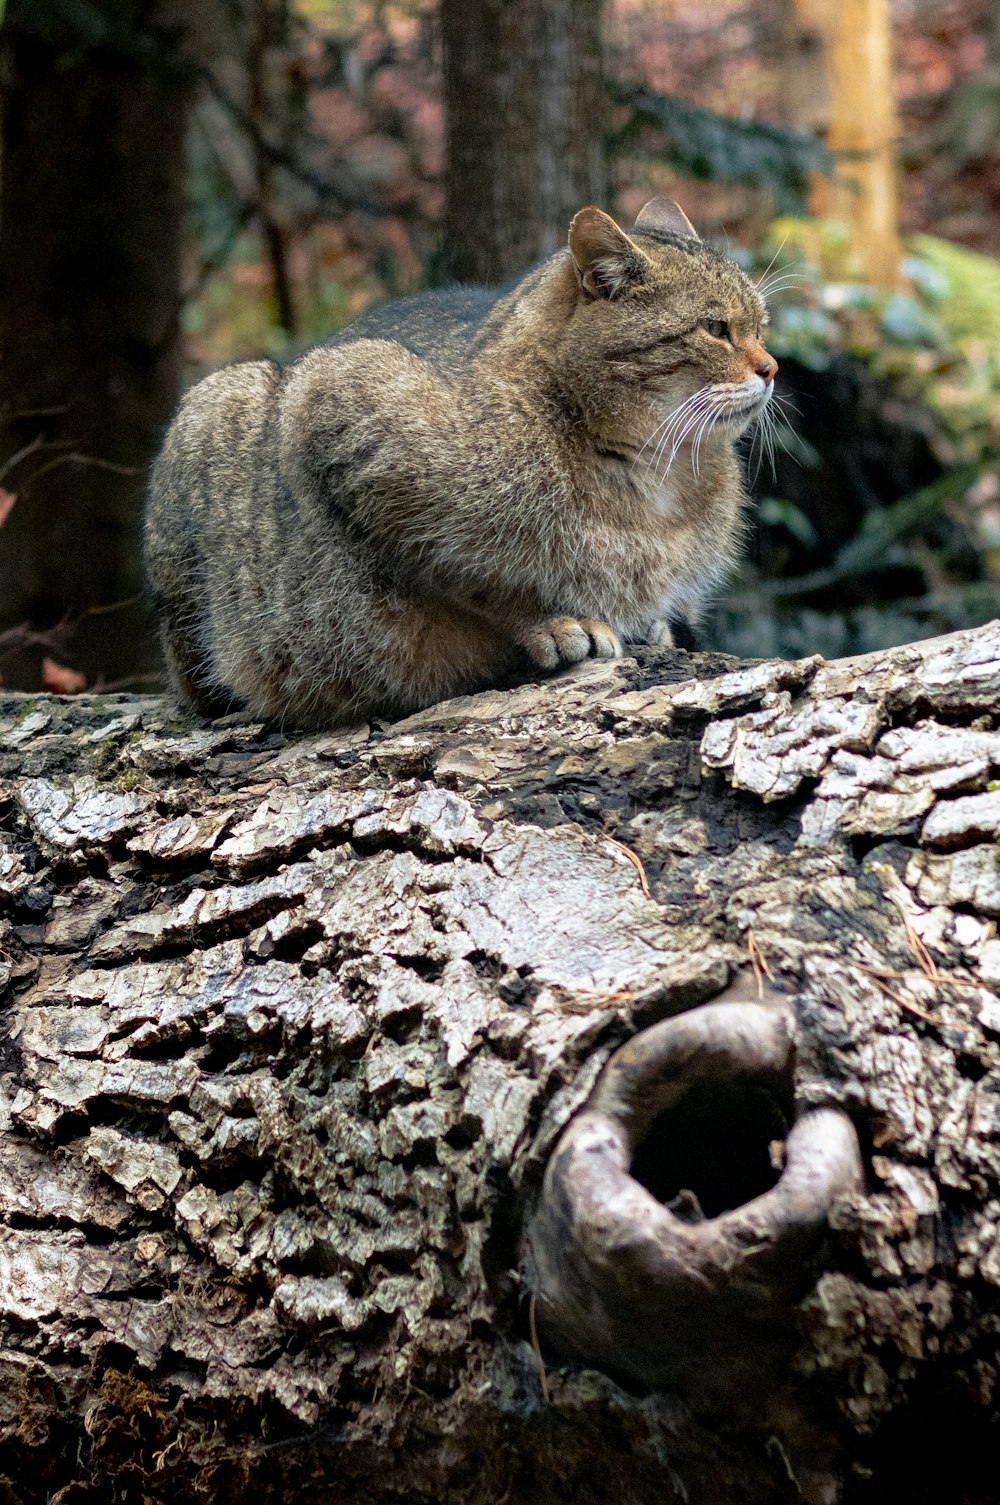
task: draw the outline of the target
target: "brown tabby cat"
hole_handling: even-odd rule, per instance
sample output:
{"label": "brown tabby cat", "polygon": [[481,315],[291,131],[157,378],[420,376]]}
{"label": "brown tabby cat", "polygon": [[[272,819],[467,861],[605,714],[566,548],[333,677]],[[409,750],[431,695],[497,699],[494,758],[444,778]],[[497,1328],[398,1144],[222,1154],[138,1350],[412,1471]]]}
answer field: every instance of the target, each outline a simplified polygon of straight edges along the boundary
{"label": "brown tabby cat", "polygon": [[208,377],[187,394],[153,469],[145,527],[146,562],[173,684],[185,702],[208,715],[241,703],[254,712],[316,725],[376,714],[394,716],[491,683],[524,657],[545,671],[592,656],[618,657],[622,639],[670,643],[669,620],[695,616],[730,567],[740,538],[743,489],[733,443],[771,398],[777,365],[761,344],[764,300],[734,262],[701,242],[676,204],[657,198],[643,208],[630,236],[598,208],[581,209],[570,226],[569,244],[507,291],[468,288],[418,296],[370,313],[284,371],[268,360],[236,365]]}

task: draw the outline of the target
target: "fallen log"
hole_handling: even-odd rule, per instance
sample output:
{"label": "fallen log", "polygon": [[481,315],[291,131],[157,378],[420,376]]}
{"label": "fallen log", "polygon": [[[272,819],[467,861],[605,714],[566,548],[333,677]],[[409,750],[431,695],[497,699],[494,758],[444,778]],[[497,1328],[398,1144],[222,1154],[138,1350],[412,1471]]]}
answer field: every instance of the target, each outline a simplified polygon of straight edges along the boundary
{"label": "fallen log", "polygon": [[445,704],[400,722],[299,737],[238,717],[191,724],[156,696],[0,697],[0,1502],[292,1500],[311,1487],[331,1502],[839,1501],[988,1498],[1000,1359],[1000,848],[1000,623],[856,660],[745,663],[663,650]]}

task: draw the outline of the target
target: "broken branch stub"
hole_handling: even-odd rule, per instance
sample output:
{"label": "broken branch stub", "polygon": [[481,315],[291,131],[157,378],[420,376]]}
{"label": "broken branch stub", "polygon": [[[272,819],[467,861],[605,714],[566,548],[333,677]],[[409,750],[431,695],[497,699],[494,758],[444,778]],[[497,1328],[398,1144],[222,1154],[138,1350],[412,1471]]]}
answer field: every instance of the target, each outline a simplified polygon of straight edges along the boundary
{"label": "broken branch stub", "polygon": [[[759,1393],[761,1377],[787,1355],[792,1337],[791,1312],[805,1285],[836,1197],[860,1189],[863,1177],[857,1135],[846,1113],[834,1107],[816,1107],[795,1119],[783,1147],[784,1166],[771,1177],[753,1162],[753,1139],[769,1165],[780,1147],[767,1141],[768,1123],[781,1122],[790,1091],[795,1020],[788,1000],[776,993],[751,1003],[734,988],[720,999],[641,1031],[611,1057],[584,1108],[565,1130],[546,1169],[542,1194],[526,1238],[541,1333],[563,1354],[587,1361],[645,1387],[693,1390],[704,1398],[730,1401]],[[676,1139],[712,1123],[716,1154],[744,1164],[743,1200],[729,1164],[698,1163]],[[701,1184],[676,1184],[685,1162]],[[699,1100],[683,1124],[677,1115],[693,1097]],[[725,1204],[714,1217],[704,1212],[720,1200]]]}

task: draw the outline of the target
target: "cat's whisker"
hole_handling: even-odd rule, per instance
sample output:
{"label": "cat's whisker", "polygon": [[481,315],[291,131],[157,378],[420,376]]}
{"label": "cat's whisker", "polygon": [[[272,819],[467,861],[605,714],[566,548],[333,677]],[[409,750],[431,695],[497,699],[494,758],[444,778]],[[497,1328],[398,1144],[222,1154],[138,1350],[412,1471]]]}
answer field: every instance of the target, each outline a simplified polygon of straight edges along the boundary
{"label": "cat's whisker", "polygon": [[776,477],[776,449],[779,445],[786,453],[790,453],[781,438],[778,420],[772,412],[769,416],[769,425],[768,429],[770,444],[772,471]]}
{"label": "cat's whisker", "polygon": [[664,450],[677,432],[682,430],[692,409],[697,411],[697,405],[694,396],[672,415],[670,422],[665,426],[649,462],[650,468],[656,469]]}
{"label": "cat's whisker", "polygon": [[780,395],[776,393],[772,395],[771,402],[778,411],[780,415],[784,416],[786,409],[790,409],[801,417],[802,413],[801,409],[784,393]]}
{"label": "cat's whisker", "polygon": [[700,477],[700,459],[702,444],[715,425],[721,420],[740,418],[743,409],[739,400],[746,397],[746,383],[725,383],[705,390],[705,403],[694,408],[676,435],[664,474],[668,474],[680,447],[691,433],[695,433],[692,448],[692,469],[696,479]]}
{"label": "cat's whisker", "polygon": [[647,464],[655,463],[655,458],[672,426],[679,418],[686,408],[696,400],[704,389],[700,390],[686,398],[659,423],[637,453],[632,463],[633,469],[646,449],[660,436],[660,441],[657,445],[652,462],[648,460]]}
{"label": "cat's whisker", "polygon": [[777,293],[793,287],[803,286],[804,280],[801,276],[789,275],[775,280],[768,284],[766,288],[761,290],[761,295],[766,298],[770,298]]}
{"label": "cat's whisker", "polygon": [[675,437],[667,463],[662,475],[659,479],[659,483],[665,480],[682,445],[701,421],[714,400],[714,396],[709,389],[702,389],[700,395],[703,400],[685,419],[684,423]]}
{"label": "cat's whisker", "polygon": [[800,281],[805,281],[806,274],[801,264],[788,263],[784,266],[777,268],[769,274],[764,274],[757,285],[759,292],[779,281],[790,278]]}
{"label": "cat's whisker", "polygon": [[[750,449],[747,459],[747,466],[748,482],[752,487],[756,487],[763,467],[766,452],[765,427],[762,419],[758,419],[754,426]],[[756,462],[753,461],[756,452]],[[751,464],[753,469],[751,474]]]}
{"label": "cat's whisker", "polygon": [[782,444],[782,448],[787,449],[780,439],[776,411],[780,414],[780,399],[772,395],[755,416],[751,445],[747,460],[748,474],[753,463],[755,449],[758,455],[751,479],[751,485],[756,485],[766,456],[770,464],[773,478],[776,478],[775,440]]}
{"label": "cat's whisker", "polygon": [[715,406],[711,408],[702,421],[695,438],[692,450],[692,460],[693,472],[696,479],[700,477],[700,451],[703,438],[723,414],[725,410],[720,403],[719,394],[713,394]]}
{"label": "cat's whisker", "polygon": [[775,424],[774,431],[774,438],[776,443],[790,459],[801,467],[802,461],[792,448],[786,443],[782,436],[779,428]]}
{"label": "cat's whisker", "polygon": [[776,480],[777,476],[776,469],[775,435],[775,422],[772,414],[768,412],[765,428],[765,443],[772,472],[772,479]]}
{"label": "cat's whisker", "polygon": [[671,440],[673,434],[686,420],[675,415],[675,419],[664,430],[655,449],[648,462],[648,469],[653,473],[655,484],[659,484],[659,465],[664,451]]}
{"label": "cat's whisker", "polygon": [[768,459],[767,427],[762,424],[756,430],[755,437],[758,441],[758,467],[753,474],[753,485],[757,486],[764,466],[765,459]]}
{"label": "cat's whisker", "polygon": [[650,461],[651,468],[657,471],[661,458],[668,444],[672,442],[670,457],[662,476],[657,473],[657,484],[661,484],[668,474],[674,457],[686,434],[697,420],[708,397],[708,389],[702,388],[685,401],[673,414],[669,425],[663,434]]}
{"label": "cat's whisker", "polygon": [[761,284],[768,274],[780,255],[788,239],[787,232],[784,238],[772,257],[767,267],[757,280],[756,285],[759,289]]}
{"label": "cat's whisker", "polygon": [[[785,411],[786,406],[794,408],[794,406],[786,396],[774,399],[775,412],[769,415],[773,430],[774,440],[797,465],[802,466],[802,460],[795,450],[786,443],[782,436],[781,429],[781,423],[794,433],[794,426],[789,419]],[[795,407],[796,412],[800,411]]]}
{"label": "cat's whisker", "polygon": [[758,430],[755,437],[759,440],[757,451],[757,458],[753,476],[752,484],[755,488],[759,481],[764,464],[766,453],[766,447],[762,430]]}
{"label": "cat's whisker", "polygon": [[665,481],[671,470],[682,445],[686,442],[700,420],[703,409],[699,409],[696,413],[692,414],[689,421],[685,425],[672,446],[661,475],[657,478],[660,484]]}
{"label": "cat's whisker", "polygon": [[696,434],[692,443],[691,457],[693,477],[697,480],[700,476],[700,446],[703,435],[715,416],[711,407],[702,418]]}
{"label": "cat's whisker", "polygon": [[[747,458],[748,476],[753,465],[753,472],[750,478],[750,484],[755,487],[759,477],[764,455],[763,430],[763,413],[757,419],[753,426],[750,447]],[[756,450],[757,456],[755,467],[754,465],[754,454]]]}
{"label": "cat's whisker", "polygon": [[691,414],[699,410],[708,393],[708,388],[700,388],[675,409],[669,425],[658,446],[658,450],[662,449],[676,431],[683,428]]}
{"label": "cat's whisker", "polygon": [[774,300],[782,298],[786,292],[793,298],[797,298],[803,285],[797,281],[777,284],[767,290],[766,297],[769,305],[774,308]]}
{"label": "cat's whisker", "polygon": [[697,446],[697,451],[700,464],[700,455],[702,442],[711,435],[712,430],[724,415],[717,413],[712,418],[710,422],[704,430],[698,437]]}
{"label": "cat's whisker", "polygon": [[647,448],[661,433],[665,427],[675,415],[677,410],[673,410],[675,411],[669,414],[656,426],[637,452],[632,461],[630,469],[634,469]]}
{"label": "cat's whisker", "polygon": [[774,435],[777,429],[777,419],[774,415],[774,409],[769,405],[764,410],[764,440],[771,463],[771,474],[776,474],[776,453],[774,453]]}
{"label": "cat's whisker", "polygon": [[777,287],[783,284],[803,284],[809,280],[807,275],[801,266],[797,267],[790,264],[779,268],[772,273],[762,279],[758,285],[758,291],[762,297],[766,297]]}
{"label": "cat's whisker", "polygon": [[[658,469],[655,475],[655,485],[662,485],[668,476],[680,447],[698,419],[701,410],[700,408],[684,419],[684,424],[680,427],[667,455],[662,470]],[[663,451],[659,458],[663,460]]]}

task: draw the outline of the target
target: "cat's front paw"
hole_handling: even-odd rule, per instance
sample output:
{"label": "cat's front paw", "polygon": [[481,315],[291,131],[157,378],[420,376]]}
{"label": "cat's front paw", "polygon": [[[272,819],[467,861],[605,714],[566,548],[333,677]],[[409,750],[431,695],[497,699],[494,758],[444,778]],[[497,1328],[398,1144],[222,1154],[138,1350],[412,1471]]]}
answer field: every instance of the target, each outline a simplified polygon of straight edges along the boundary
{"label": "cat's front paw", "polygon": [[606,624],[559,615],[522,632],[517,641],[538,668],[549,670],[577,663],[589,657],[601,659],[614,659],[622,656],[621,643],[616,633]]}
{"label": "cat's front paw", "polygon": [[665,619],[654,619],[647,627],[643,634],[643,641],[649,645],[665,648],[675,646],[674,632],[669,621]]}

